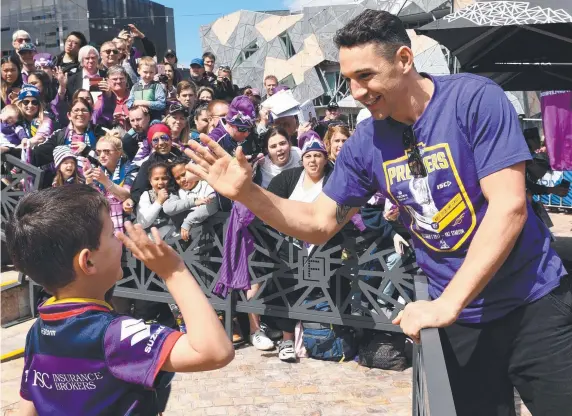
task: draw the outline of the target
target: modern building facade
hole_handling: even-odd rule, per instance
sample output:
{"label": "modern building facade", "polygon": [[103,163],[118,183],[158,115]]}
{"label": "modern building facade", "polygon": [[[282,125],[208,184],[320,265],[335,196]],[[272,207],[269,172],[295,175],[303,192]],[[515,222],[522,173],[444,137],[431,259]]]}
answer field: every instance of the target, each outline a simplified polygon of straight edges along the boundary
{"label": "modern building facade", "polygon": [[29,32],[38,50],[58,54],[63,50],[65,36],[72,31],[82,31],[90,43],[97,46],[115,36],[127,24],[134,24],[154,42],[158,56],[162,56],[167,49],[176,48],[175,39],[173,9],[149,0],[1,0],[1,37],[2,55],[8,54],[12,48],[12,33],[20,28]]}
{"label": "modern building facade", "polygon": [[215,53],[218,63],[231,66],[235,83],[240,86],[262,87],[264,77],[271,74],[276,76],[281,84],[285,84],[292,88],[295,98],[301,102],[312,99],[318,107],[332,101],[340,102],[344,99],[351,106],[348,87],[339,72],[338,52],[333,42],[335,32],[353,18],[366,9],[386,10],[401,17],[408,27],[418,70],[436,74],[449,73],[449,55],[436,41],[424,36],[417,36],[413,29],[451,12],[451,2],[446,0],[357,0],[352,4],[329,6],[307,7],[299,12],[281,11],[257,12],[242,10],[220,18],[211,24],[200,27],[203,49]]}

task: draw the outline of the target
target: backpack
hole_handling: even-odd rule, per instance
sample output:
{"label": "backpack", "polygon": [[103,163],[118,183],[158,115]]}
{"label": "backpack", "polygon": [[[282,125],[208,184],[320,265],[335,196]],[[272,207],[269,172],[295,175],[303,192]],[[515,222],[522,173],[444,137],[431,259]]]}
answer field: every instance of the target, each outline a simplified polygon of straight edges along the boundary
{"label": "backpack", "polygon": [[[337,361],[341,362],[344,361],[353,360],[357,352],[357,344],[355,334],[353,328],[336,325],[315,323],[303,323],[303,343],[310,357],[323,360]],[[313,308],[316,310],[329,312],[331,309],[327,302],[320,302]]]}
{"label": "backpack", "polygon": [[358,362],[359,365],[371,368],[377,368],[386,370],[403,371],[409,367],[412,359],[412,345],[403,333],[396,333],[370,330],[365,332],[359,347]]}

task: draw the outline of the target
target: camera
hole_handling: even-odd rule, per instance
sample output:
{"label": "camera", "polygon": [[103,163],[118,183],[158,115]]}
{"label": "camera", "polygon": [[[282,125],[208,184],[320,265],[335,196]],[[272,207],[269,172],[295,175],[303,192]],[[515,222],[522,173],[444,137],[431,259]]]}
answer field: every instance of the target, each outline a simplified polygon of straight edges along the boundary
{"label": "camera", "polygon": [[129,33],[131,32],[131,28],[127,25],[125,25],[122,27],[122,31],[123,30]]}
{"label": "camera", "polygon": [[168,82],[168,78],[167,75],[162,74],[161,76],[160,74],[158,78],[159,82],[163,83],[167,83]]}

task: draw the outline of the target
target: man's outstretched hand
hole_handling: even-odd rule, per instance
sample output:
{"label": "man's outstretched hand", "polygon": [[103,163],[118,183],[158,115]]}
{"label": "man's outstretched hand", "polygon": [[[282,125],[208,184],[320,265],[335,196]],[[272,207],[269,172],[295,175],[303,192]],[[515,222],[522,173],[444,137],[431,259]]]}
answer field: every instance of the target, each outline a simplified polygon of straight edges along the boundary
{"label": "man's outstretched hand", "polygon": [[230,156],[218,143],[207,137],[201,134],[201,141],[206,147],[194,141],[190,141],[189,144],[193,152],[192,154],[187,153],[195,163],[189,163],[185,168],[210,184],[215,191],[224,196],[233,200],[240,201],[247,195],[248,191],[253,184],[252,179],[252,168],[245,156],[240,146],[237,148],[235,157]]}

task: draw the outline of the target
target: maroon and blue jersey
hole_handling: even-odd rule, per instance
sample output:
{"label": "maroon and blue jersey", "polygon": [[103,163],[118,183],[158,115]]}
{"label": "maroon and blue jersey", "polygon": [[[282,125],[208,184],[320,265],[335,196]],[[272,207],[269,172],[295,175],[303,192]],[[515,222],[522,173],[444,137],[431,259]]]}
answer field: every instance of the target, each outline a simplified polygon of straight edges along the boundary
{"label": "maroon and blue jersey", "polygon": [[165,373],[160,370],[178,339],[182,334],[167,327],[156,324],[147,325],[144,321],[117,314],[108,303],[96,300],[75,298],[56,301],[53,297],[39,307],[40,316],[27,335],[25,353],[25,363],[20,394],[25,400],[32,401],[39,415],[82,415],[86,416],[139,414],[154,392],[157,382]]}

